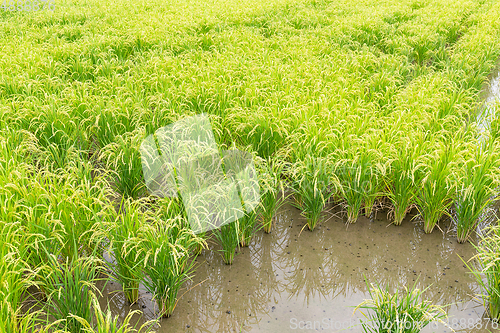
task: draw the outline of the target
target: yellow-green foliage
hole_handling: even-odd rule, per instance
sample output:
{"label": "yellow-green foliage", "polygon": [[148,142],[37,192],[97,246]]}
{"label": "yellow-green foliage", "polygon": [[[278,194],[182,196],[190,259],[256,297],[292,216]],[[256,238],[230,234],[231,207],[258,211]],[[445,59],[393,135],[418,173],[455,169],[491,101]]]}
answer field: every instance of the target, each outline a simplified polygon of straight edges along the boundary
{"label": "yellow-green foliage", "polygon": [[[36,270],[44,260],[42,249],[71,263],[106,240],[100,226],[115,221],[109,211],[122,195],[135,200],[145,194],[137,149],[143,137],[185,116],[204,112],[209,114],[219,146],[249,148],[263,158],[284,166],[271,182],[278,187],[285,179],[293,185],[298,203],[313,230],[329,197],[345,205],[349,222],[355,222],[361,209],[369,216],[378,200],[388,196],[394,208],[394,223],[399,225],[410,208],[416,205],[429,233],[444,215],[452,215],[456,199],[483,208],[497,191],[498,168],[480,169],[487,157],[476,156],[474,147],[482,146],[476,134],[479,91],[500,56],[500,3],[493,0],[215,0],[129,1],[55,0],[55,11],[20,12],[0,9],[0,225],[6,230],[15,223],[30,251],[13,250],[17,241],[0,239],[10,245],[2,273],[5,279],[14,279],[18,290],[23,290],[28,280],[18,280],[20,268]],[[163,258],[149,257],[140,262],[153,265],[141,277],[153,288],[165,282],[154,278],[154,265],[167,264],[172,255],[155,240],[172,241],[171,226],[159,224],[157,230],[145,222],[136,236],[144,255],[153,244]],[[460,240],[465,240],[477,224],[478,209],[459,212]],[[263,207],[268,232],[275,212],[278,188],[265,190],[273,207]],[[170,314],[176,303],[176,292],[167,295],[156,292],[162,314]],[[497,116],[484,152],[498,154]],[[204,243],[181,228],[189,247],[184,248],[186,257]],[[1,314],[4,323],[20,310],[17,290],[9,311]],[[191,267],[186,259],[186,273],[180,269],[171,276],[178,288]],[[182,215],[182,201],[175,212],[161,212],[171,221]],[[489,181],[463,182],[468,175],[479,178],[487,173]],[[226,261],[232,261],[235,244],[227,254]],[[155,205],[145,203],[140,211],[152,210]],[[478,184],[489,186],[483,191],[472,188]]]}

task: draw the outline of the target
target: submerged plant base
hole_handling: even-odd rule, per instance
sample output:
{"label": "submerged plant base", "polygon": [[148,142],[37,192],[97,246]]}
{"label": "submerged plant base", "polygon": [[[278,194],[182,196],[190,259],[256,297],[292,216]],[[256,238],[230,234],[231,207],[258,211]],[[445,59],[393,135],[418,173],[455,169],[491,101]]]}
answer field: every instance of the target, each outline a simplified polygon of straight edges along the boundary
{"label": "submerged plant base", "polygon": [[348,206],[347,209],[347,224],[351,224],[356,223],[359,217],[359,209],[354,209],[350,206]]}
{"label": "submerged plant base", "polygon": [[239,226],[237,221],[225,225],[218,229],[213,232],[218,242],[221,246],[223,250],[221,250],[224,263],[228,265],[232,264],[234,259],[236,249],[238,248],[240,242],[239,233]]}
{"label": "submerged plant base", "polygon": [[159,308],[159,313],[163,318],[167,318],[171,317],[174,311],[176,304],[177,295],[174,295],[170,296],[170,295],[162,299],[157,299],[157,304]]}
{"label": "submerged plant base", "polygon": [[396,204],[393,203],[393,212],[392,210],[393,219],[392,224],[398,226],[402,224],[402,222],[413,207],[412,205],[408,206],[409,207],[404,207],[400,205]]}
{"label": "submerged plant base", "polygon": [[123,287],[123,291],[126,297],[127,301],[131,304],[132,304],[136,303],[139,297],[139,282],[134,282],[126,286],[125,284]]}
{"label": "submerged plant base", "polygon": [[272,233],[271,232],[272,227],[273,223],[273,218],[269,219],[263,220],[262,225],[263,223],[263,229],[266,234]]}

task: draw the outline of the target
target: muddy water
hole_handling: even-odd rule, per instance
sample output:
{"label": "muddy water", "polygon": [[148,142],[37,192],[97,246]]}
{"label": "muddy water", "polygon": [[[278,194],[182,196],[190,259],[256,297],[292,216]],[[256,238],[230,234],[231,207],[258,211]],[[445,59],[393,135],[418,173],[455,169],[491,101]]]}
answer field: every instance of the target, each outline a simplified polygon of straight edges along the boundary
{"label": "muddy water", "polygon": [[[389,225],[384,211],[380,211],[375,218],[369,219],[362,217],[354,224],[347,227],[343,218],[333,209],[322,223],[312,233],[306,229],[301,232],[305,222],[296,209],[286,205],[278,216],[276,224],[271,234],[257,233],[250,246],[239,251],[232,266],[224,265],[217,246],[213,244],[196,259],[198,265],[193,280],[186,283],[180,293],[181,297],[172,317],[162,320],[157,332],[246,332],[341,331],[342,327],[355,326],[344,331],[362,332],[359,322],[364,317],[358,312],[353,314],[354,307],[369,297],[363,276],[372,282],[391,286],[409,286],[416,282],[419,288],[429,288],[424,295],[428,299],[440,304],[450,304],[447,308],[451,324],[461,320],[486,325],[487,321],[481,319],[485,310],[479,301],[474,300],[474,294],[480,291],[461,259],[468,260],[475,252],[471,244],[458,244],[445,221],[441,226],[445,234],[438,230],[428,235],[423,233],[421,224],[412,222],[409,217],[399,226]],[[139,303],[131,307],[126,304],[123,296],[120,292],[107,294],[113,313],[125,315],[130,309],[142,309],[146,320],[153,318],[155,309],[150,296],[143,291]],[[451,332],[441,325],[438,329],[429,327],[422,332]],[[463,329],[461,332],[488,332],[483,329]],[[114,284],[105,288],[107,293],[120,287]]]}

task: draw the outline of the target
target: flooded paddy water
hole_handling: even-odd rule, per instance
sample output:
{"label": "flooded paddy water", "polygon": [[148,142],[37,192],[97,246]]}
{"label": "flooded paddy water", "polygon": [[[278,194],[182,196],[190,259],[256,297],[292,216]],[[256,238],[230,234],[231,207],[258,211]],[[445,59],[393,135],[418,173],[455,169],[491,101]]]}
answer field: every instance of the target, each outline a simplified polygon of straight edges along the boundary
{"label": "flooded paddy water", "polygon": [[[162,320],[158,332],[268,332],[315,331],[307,328],[307,322],[316,323],[316,331],[341,331],[342,327],[354,326],[344,331],[362,332],[359,322],[363,317],[358,311],[353,315],[354,307],[369,297],[365,283],[364,276],[371,282],[389,286],[393,291],[395,286],[411,286],[417,281],[418,288],[430,287],[424,294],[426,298],[440,304],[449,304],[450,323],[464,319],[470,322],[479,320],[486,326],[487,321],[481,319],[485,309],[473,296],[480,291],[461,259],[468,261],[476,252],[471,244],[458,244],[452,232],[446,232],[448,226],[445,221],[441,226],[445,233],[437,230],[430,234],[424,234],[421,224],[412,222],[408,216],[401,226],[389,225],[385,211],[379,211],[375,219],[362,217],[354,224],[346,226],[338,211],[332,211],[328,220],[322,223],[312,232],[305,229],[301,232],[305,222],[299,211],[287,204],[279,215],[270,235],[259,230],[249,247],[239,250],[233,265],[225,265],[214,244],[197,258],[197,266],[193,280],[185,284],[173,316]],[[130,309],[121,293],[110,293],[108,297],[113,312],[126,314]],[[142,291],[139,303],[131,307],[143,310],[147,320],[154,317],[154,305],[149,296]],[[450,332],[446,328],[434,329],[429,327],[422,332]],[[120,287],[115,284],[106,286],[107,293]],[[487,330],[466,329],[461,332],[487,332]]]}

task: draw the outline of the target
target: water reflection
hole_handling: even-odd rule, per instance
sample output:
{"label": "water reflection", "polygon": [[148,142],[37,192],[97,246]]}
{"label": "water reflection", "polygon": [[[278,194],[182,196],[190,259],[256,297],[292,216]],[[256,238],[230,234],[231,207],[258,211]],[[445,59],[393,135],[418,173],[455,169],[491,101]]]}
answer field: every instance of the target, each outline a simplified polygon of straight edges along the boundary
{"label": "water reflection", "polygon": [[500,69],[494,72],[490,81],[483,90],[483,97],[484,101],[482,109],[477,118],[479,135],[483,136],[483,141],[485,140],[484,136],[486,131],[490,128],[490,125],[496,116],[496,111],[500,102]]}
{"label": "water reflection", "polygon": [[[460,258],[467,260],[475,253],[471,244],[458,244],[451,233],[443,235],[438,229],[428,235],[423,233],[421,226],[410,221],[411,215],[399,226],[389,226],[384,214],[379,213],[376,219],[360,218],[357,223],[347,227],[341,219],[334,217],[321,224],[312,233],[306,229],[301,232],[305,222],[295,208],[285,205],[271,234],[257,233],[249,247],[240,249],[232,266],[224,265],[217,245],[212,244],[197,259],[197,268],[193,280],[186,283],[179,295],[183,295],[172,317],[161,321],[159,332],[182,331],[217,332],[240,332],[261,331],[289,332],[291,320],[320,320],[326,316],[331,320],[343,320],[351,318],[353,308],[368,296],[365,280],[385,286],[409,286],[417,281],[419,289],[432,285],[425,294],[428,299],[441,304],[457,304],[449,308],[451,314],[463,315],[463,310],[477,291],[472,275],[468,274]],[[130,308],[122,295],[118,294],[110,298],[110,305],[115,314],[126,315]],[[146,320],[154,317],[153,305],[149,296],[142,291],[140,303],[135,307],[145,311]],[[468,310],[467,316],[481,317],[483,308],[474,302],[468,305],[470,309],[477,307],[475,315]],[[448,226],[442,225],[444,231]]]}

